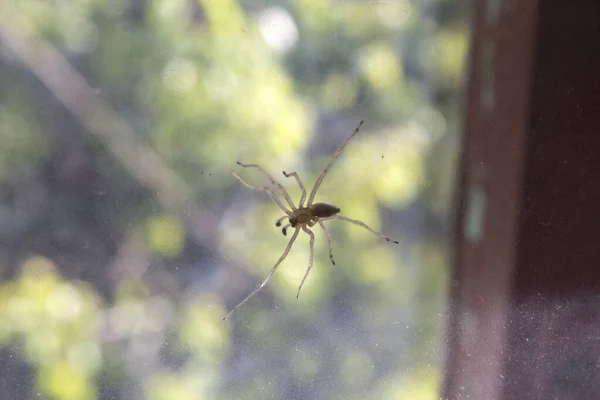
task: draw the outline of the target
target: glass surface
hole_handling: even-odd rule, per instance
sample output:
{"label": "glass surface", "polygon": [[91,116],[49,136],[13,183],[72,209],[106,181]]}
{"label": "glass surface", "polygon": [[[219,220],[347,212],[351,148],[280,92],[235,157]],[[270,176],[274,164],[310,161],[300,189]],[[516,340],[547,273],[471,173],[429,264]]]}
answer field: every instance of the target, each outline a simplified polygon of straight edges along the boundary
{"label": "glass surface", "polygon": [[[449,241],[465,56],[469,32],[465,2],[392,0],[369,1],[331,0],[249,1],[223,0],[84,0],[65,2],[4,0],[0,6],[0,391],[2,398],[195,400],[216,399],[438,399],[443,373],[443,334],[449,270]],[[315,200],[339,206],[342,216],[358,220],[401,243],[388,243],[362,227],[340,220],[326,221],[336,266],[330,262],[327,235],[315,224],[314,265],[297,300],[296,294],[309,263],[309,236],[302,232],[267,286],[223,322],[224,315],[262,282],[283,252],[293,230],[285,237],[275,223],[284,213],[264,192],[248,190],[224,169],[233,169],[251,185],[269,185],[269,180],[256,169],[244,169],[235,162],[258,163],[284,186],[296,203],[301,195],[295,180],[281,172],[297,172],[309,191],[337,148],[363,118],[365,122],[323,180]]]}

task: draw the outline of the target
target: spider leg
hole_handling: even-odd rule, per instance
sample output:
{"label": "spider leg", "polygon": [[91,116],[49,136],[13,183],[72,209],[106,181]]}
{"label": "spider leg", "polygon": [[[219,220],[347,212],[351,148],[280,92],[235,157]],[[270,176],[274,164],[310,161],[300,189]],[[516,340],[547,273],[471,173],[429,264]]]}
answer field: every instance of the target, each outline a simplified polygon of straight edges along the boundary
{"label": "spider leg", "polygon": [[327,236],[328,240],[329,252],[330,259],[332,263],[334,266],[336,265],[334,261],[332,249],[332,240],[331,235],[330,235],[322,221],[318,221],[319,224]]}
{"label": "spider leg", "polygon": [[273,185],[277,186],[277,187],[283,195],[292,210],[297,210],[291,198],[287,192],[280,183],[275,180],[269,173],[260,166],[256,164],[244,164],[238,161],[237,160],[237,164],[245,168],[256,168],[261,172],[270,180]]}
{"label": "spider leg", "polygon": [[[236,180],[237,180],[246,187],[252,190],[266,192],[277,205],[289,216],[292,212],[288,211],[281,201],[268,187],[260,186],[253,186],[244,181],[237,173],[237,172],[231,169],[225,169],[218,172],[228,172],[232,174]],[[206,174],[210,176],[214,173],[201,171],[201,174]]]}
{"label": "spider leg", "polygon": [[317,191],[323,180],[328,171],[339,156],[347,144],[359,131],[364,121],[365,120],[361,120],[360,122],[354,130],[344,141],[338,148],[334,153],[329,163],[319,176],[310,194],[307,205],[308,206],[312,205],[314,199]]}
{"label": "spider leg", "polygon": [[303,206],[304,201],[306,197],[306,190],[301,180],[296,172],[288,173],[287,174],[284,170],[283,173],[286,178],[287,177],[291,177],[293,176],[296,180],[302,192],[302,194],[299,203],[299,208],[302,208]]}
{"label": "spider leg", "polygon": [[310,250],[309,261],[309,265],[307,270],[304,276],[298,289],[297,296],[299,299],[299,295],[302,288],[306,280],[313,265],[314,251],[314,233],[305,226],[302,226],[302,230],[307,233],[310,237],[310,244],[309,246]]}
{"label": "spider leg", "polygon": [[343,216],[337,215],[332,216],[326,219],[339,219],[365,228],[374,234],[380,237],[388,242],[392,242],[398,244],[399,244],[399,242],[390,238],[386,236],[381,233],[374,230],[361,221],[352,219]]}
{"label": "spider leg", "polygon": [[245,303],[252,297],[262,289],[268,282],[278,267],[288,254],[291,248],[299,233],[299,228],[296,228],[294,233],[287,245],[284,252],[261,284],[243,300],[230,311],[227,314],[223,319],[224,320],[230,317],[233,312]]}

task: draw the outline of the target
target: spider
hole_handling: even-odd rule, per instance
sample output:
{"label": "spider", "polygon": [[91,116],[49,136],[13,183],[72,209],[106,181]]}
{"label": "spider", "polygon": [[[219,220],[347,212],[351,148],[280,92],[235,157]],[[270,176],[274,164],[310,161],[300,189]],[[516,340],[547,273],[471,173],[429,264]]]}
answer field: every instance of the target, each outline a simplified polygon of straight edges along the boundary
{"label": "spider", "polygon": [[245,168],[255,168],[265,175],[276,188],[280,191],[291,210],[287,208],[281,200],[270,188],[263,186],[253,186],[244,181],[233,169],[226,169],[221,172],[230,172],[233,177],[246,187],[252,190],[266,192],[285,214],[274,223],[279,228],[286,219],[287,224],[282,227],[282,232],[285,237],[289,228],[293,227],[294,231],[283,253],[260,285],[225,315],[224,320],[230,317],[232,313],[244,304],[264,287],[288,254],[293,244],[297,238],[301,230],[310,236],[309,265],[298,289],[297,298],[313,266],[314,252],[314,233],[309,229],[318,224],[327,236],[328,240],[329,257],[333,265],[335,265],[332,248],[332,238],[322,221],[336,219],[348,222],[365,228],[388,242],[400,243],[374,230],[361,221],[352,219],[339,215],[340,209],[336,206],[324,203],[313,203],[317,191],[326,175],[347,144],[359,131],[364,121],[362,119],[354,130],[342,143],[334,153],[328,164],[318,177],[305,206],[304,203],[307,193],[300,178],[296,172],[282,172],[286,178],[294,177],[302,192],[297,208],[290,196],[280,183],[275,180],[267,171],[257,164],[244,164],[238,161],[237,164]]}

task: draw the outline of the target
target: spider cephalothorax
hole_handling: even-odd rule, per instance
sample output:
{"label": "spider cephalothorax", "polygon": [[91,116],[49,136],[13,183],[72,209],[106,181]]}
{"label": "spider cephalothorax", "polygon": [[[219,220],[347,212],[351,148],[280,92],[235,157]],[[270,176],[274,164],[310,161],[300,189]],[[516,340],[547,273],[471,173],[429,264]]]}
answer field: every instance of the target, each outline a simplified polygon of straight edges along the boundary
{"label": "spider cephalothorax", "polygon": [[318,223],[328,238],[330,261],[335,265],[333,257],[331,237],[323,224],[323,220],[337,219],[361,226],[388,242],[399,243],[372,229],[361,221],[355,220],[339,215],[340,208],[324,203],[313,203],[316,194],[325,176],[346,145],[354,135],[358,133],[363,122],[362,120],[355,129],[338,148],[334,153],[329,163],[319,176],[311,192],[306,205],[303,204],[306,197],[306,190],[296,171],[288,174],[283,170],[284,177],[294,177],[302,192],[297,208],[285,189],[267,172],[257,164],[244,164],[238,161],[237,164],[245,168],[255,168],[265,175],[279,191],[289,206],[290,211],[269,187],[263,186],[252,186],[245,182],[235,171],[230,169],[225,170],[230,173],[241,183],[249,189],[266,192],[279,207],[284,211],[285,215],[276,221],[276,227],[281,226],[284,220],[288,219],[288,224],[282,228],[282,233],[287,236],[287,230],[291,227],[294,231],[284,251],[267,276],[259,286],[227,314],[224,319],[228,318],[232,313],[266,285],[275,271],[287,255],[301,230],[310,236],[310,251],[308,268],[298,288],[297,297],[313,265],[314,251],[314,233],[309,229]]}

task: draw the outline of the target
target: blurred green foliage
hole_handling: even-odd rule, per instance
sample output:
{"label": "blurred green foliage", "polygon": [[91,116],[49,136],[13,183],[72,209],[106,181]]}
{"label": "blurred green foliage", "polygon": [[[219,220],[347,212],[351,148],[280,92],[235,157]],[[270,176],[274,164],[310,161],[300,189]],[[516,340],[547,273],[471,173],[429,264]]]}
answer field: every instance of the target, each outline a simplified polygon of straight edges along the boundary
{"label": "blurred green foliage", "polygon": [[[164,164],[182,178],[196,196],[198,212],[191,217],[161,206],[157,192],[121,166],[109,146],[92,136],[9,50],[0,47],[0,370],[0,392],[9,397],[67,400],[110,399],[188,400],[258,398],[397,399],[436,400],[443,375],[441,360],[443,313],[447,283],[447,251],[445,247],[460,115],[456,99],[461,87],[468,42],[465,4],[456,1],[248,0],[82,0],[63,2],[7,0],[0,7],[0,41],[8,40],[8,32],[52,45],[135,130],[139,141],[150,144]],[[259,163],[279,179],[297,200],[300,192],[293,180],[284,178],[279,171],[297,171],[309,188],[335,149],[363,117],[367,122],[325,179],[316,200],[337,205],[343,214],[403,240],[401,246],[392,247],[363,229],[340,221],[328,222],[337,266],[330,265],[326,238],[316,226],[315,265],[298,301],[294,296],[308,264],[308,238],[302,234],[266,289],[223,323],[223,314],[263,279],[288,242],[273,225],[282,212],[261,193],[248,193],[227,172],[203,175],[198,172],[232,168],[237,160]],[[257,171],[239,171],[249,182],[268,183]]]}
{"label": "blurred green foliage", "polygon": [[29,362],[38,367],[37,388],[52,398],[69,399],[95,399],[96,390],[93,380],[102,362],[102,354],[96,331],[102,316],[102,307],[95,291],[86,284],[74,281],[65,281],[57,274],[56,267],[51,261],[40,257],[34,257],[23,263],[21,275],[16,279],[0,287],[0,345],[5,346],[13,340],[17,339],[21,342],[22,356]]}
{"label": "blurred green foliage", "polygon": [[0,182],[12,183],[19,180],[21,176],[34,173],[47,155],[47,139],[43,134],[33,114],[25,102],[17,97],[18,93],[14,93],[10,101],[4,102],[0,107],[0,137],[3,143],[0,147]]}

